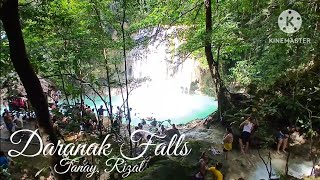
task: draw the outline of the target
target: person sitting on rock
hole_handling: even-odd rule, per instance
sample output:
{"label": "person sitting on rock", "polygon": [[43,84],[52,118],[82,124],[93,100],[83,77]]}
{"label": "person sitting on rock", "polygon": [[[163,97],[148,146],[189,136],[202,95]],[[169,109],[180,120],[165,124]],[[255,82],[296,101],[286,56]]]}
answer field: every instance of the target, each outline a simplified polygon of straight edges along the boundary
{"label": "person sitting on rock", "polygon": [[172,129],[175,130],[175,135],[176,133],[179,137],[180,135],[180,133],[178,129],[177,129],[175,124],[172,124]]}
{"label": "person sitting on rock", "polygon": [[157,127],[157,122],[155,118],[154,118],[152,122],[151,121],[150,125],[155,127],[156,125]]}
{"label": "person sitting on rock", "polygon": [[[136,132],[135,134],[134,132],[134,137],[133,138],[135,142],[134,143],[134,147],[136,150],[138,146],[142,141],[143,134],[140,133],[142,132]],[[139,130],[139,128],[137,125],[135,128],[135,131]]]}
{"label": "person sitting on rock", "polygon": [[154,134],[158,135],[162,135],[160,133],[160,131],[157,127],[154,131]]}
{"label": "person sitting on rock", "polygon": [[220,162],[216,163],[215,167],[213,166],[207,169],[208,171],[212,173],[213,177],[213,180],[223,180],[223,176],[221,172],[222,164],[223,163],[218,163]]}
{"label": "person sitting on rock", "polygon": [[0,150],[0,166],[2,169],[6,169],[9,168],[9,165],[11,161],[13,164],[13,160],[9,157],[6,156],[4,152],[5,151]]}
{"label": "person sitting on rock", "polygon": [[291,140],[290,146],[294,146],[304,144],[305,142],[305,137],[302,133],[300,129],[301,128],[295,128],[290,135],[290,142]]}
{"label": "person sitting on rock", "polygon": [[203,152],[201,155],[199,162],[200,168],[199,166],[199,171],[193,176],[193,180],[204,180],[206,175],[207,169],[207,164],[209,160],[208,156],[206,152]]}
{"label": "person sitting on rock", "polygon": [[143,117],[143,119],[141,119],[141,123],[142,125],[146,125],[146,121]]}
{"label": "person sitting on rock", "polygon": [[162,126],[161,124],[160,135],[165,135],[166,130],[163,124]]}
{"label": "person sitting on rock", "polygon": [[175,124],[172,124],[172,128],[165,131],[166,138],[165,139],[166,141],[170,141],[172,137],[176,134],[178,138],[179,136],[180,138],[180,133],[178,129],[176,128]]}
{"label": "person sitting on rock", "polygon": [[212,117],[210,116],[208,117],[207,117],[203,123],[203,125],[207,127],[208,126],[209,126],[212,120]]}

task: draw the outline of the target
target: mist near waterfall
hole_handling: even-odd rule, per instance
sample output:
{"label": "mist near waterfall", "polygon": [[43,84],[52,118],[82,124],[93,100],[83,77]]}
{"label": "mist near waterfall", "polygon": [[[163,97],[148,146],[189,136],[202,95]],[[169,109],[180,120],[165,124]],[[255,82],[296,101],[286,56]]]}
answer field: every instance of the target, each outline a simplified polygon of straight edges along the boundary
{"label": "mist near waterfall", "polygon": [[[162,121],[170,119],[172,123],[180,124],[184,124],[195,119],[200,119],[206,117],[217,109],[217,103],[214,98],[203,95],[198,91],[191,93],[191,86],[192,82],[199,82],[201,78],[199,64],[192,56],[182,58],[179,54],[178,47],[183,43],[177,38],[176,34],[179,29],[173,27],[166,30],[159,31],[155,28],[152,30],[142,30],[133,38],[138,42],[157,35],[157,38],[152,38],[148,44],[138,46],[129,52],[127,58],[128,69],[127,76],[131,79],[149,78],[150,81],[144,83],[136,89],[132,91],[129,97],[129,105],[132,109],[131,117],[133,125],[137,125],[142,118],[153,117],[158,121]],[[123,101],[121,95],[112,96],[112,103],[114,107],[122,105]],[[98,106],[104,104],[96,98]],[[86,104],[92,104],[87,99]]]}

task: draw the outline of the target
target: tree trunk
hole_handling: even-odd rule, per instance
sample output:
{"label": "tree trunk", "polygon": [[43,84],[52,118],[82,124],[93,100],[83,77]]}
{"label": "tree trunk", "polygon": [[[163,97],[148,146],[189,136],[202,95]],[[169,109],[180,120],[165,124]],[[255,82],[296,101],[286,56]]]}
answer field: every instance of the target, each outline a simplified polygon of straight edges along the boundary
{"label": "tree trunk", "polygon": [[125,76],[126,94],[127,97],[126,100],[127,115],[128,121],[128,129],[130,145],[130,155],[132,158],[133,154],[133,149],[132,142],[130,136],[131,138],[131,118],[129,104],[129,95],[128,84],[127,69],[126,54],[125,37],[124,24],[126,16],[126,0],[123,0],[123,17],[121,27],[122,32],[123,48],[123,53],[125,69]]}
{"label": "tree trunk", "polygon": [[[224,111],[225,111],[227,107],[226,106],[229,102],[226,94],[228,93],[227,89],[226,89],[221,80],[221,79],[219,71],[219,66],[218,59],[216,62],[214,59],[212,51],[212,45],[211,41],[212,31],[212,5],[211,0],[204,0],[205,9],[206,21],[206,28],[205,49],[205,53],[211,76],[215,85],[216,94],[218,101],[218,115],[221,121],[222,119],[222,115]],[[220,46],[218,49],[218,56],[216,57],[219,57],[220,51]]]}
{"label": "tree trunk", "polygon": [[[69,95],[66,90],[65,85],[64,78],[62,72],[62,70],[61,70],[64,65],[61,64],[61,62],[59,62],[59,66],[60,70],[59,68],[60,78],[61,78],[63,91],[68,105],[70,105],[69,99],[68,97]],[[66,51],[67,47],[67,43],[65,39],[64,42],[64,51],[65,57],[67,53],[66,54],[67,49]]]}
{"label": "tree trunk", "polygon": [[65,85],[64,79],[62,74],[61,69],[59,71],[61,80],[62,82],[62,87],[66,100],[68,105],[70,105],[69,99],[68,98],[68,94],[66,90]]}
{"label": "tree trunk", "polygon": [[123,92],[121,79],[119,74],[120,74],[116,64],[114,64],[118,79],[120,85],[120,89],[123,102],[122,106],[119,108],[121,109],[123,105],[124,113],[125,115],[125,103],[126,101],[124,97],[124,93]]}
{"label": "tree trunk", "polygon": [[84,94],[83,90],[84,92],[83,88],[83,84],[84,83],[80,82],[80,88],[81,86],[80,92],[81,90],[80,95],[80,102],[81,106],[80,104],[81,112],[81,121],[85,120],[84,119],[85,107],[85,105],[83,97],[83,92]]}
{"label": "tree trunk", "polygon": [[107,78],[108,88],[109,102],[110,112],[109,116],[111,123],[111,127],[113,127],[113,114],[112,110],[113,110],[112,104],[111,93],[110,78],[108,63],[107,58],[107,50],[105,49],[103,49],[104,56],[105,60],[106,68]]}
{"label": "tree trunk", "polygon": [[[27,93],[28,98],[30,101],[35,111],[37,118],[39,127],[39,131],[42,137],[42,140],[45,145],[50,142],[56,145],[58,140],[55,134],[52,126],[49,119],[48,103],[42,88],[39,80],[27,56],[23,37],[19,19],[18,6],[18,0],[9,0],[4,2],[3,6],[1,7],[1,11],[0,17],[3,23],[4,28],[9,41],[10,55],[11,60],[15,69],[18,74],[23,85]],[[67,167],[61,167],[59,162],[62,158],[56,154],[51,157],[51,168],[57,165],[56,169],[61,172],[65,171]],[[60,175],[54,172],[53,172],[56,179],[66,180],[71,178],[69,173]],[[50,138],[48,143],[47,138]]]}

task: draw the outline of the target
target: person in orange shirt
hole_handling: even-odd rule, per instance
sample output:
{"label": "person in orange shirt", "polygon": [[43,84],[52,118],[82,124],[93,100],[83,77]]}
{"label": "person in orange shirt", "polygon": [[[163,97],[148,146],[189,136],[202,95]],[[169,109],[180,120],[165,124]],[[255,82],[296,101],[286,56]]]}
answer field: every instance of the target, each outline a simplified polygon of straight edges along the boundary
{"label": "person in orange shirt", "polygon": [[213,180],[223,180],[223,176],[220,170],[221,170],[222,166],[222,163],[217,163],[214,168],[214,166],[213,166],[207,169],[208,171],[212,173],[213,177]]}

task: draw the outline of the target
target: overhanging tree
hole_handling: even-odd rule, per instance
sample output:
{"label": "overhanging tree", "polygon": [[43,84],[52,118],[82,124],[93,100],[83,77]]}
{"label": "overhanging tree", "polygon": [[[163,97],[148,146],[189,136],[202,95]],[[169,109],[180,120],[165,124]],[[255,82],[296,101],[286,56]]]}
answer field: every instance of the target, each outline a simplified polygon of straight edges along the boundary
{"label": "overhanging tree", "polygon": [[[57,146],[58,140],[51,124],[50,119],[47,100],[45,96],[39,80],[27,56],[26,50],[22,33],[21,28],[19,15],[18,10],[18,0],[9,0],[7,1],[1,1],[1,6],[0,8],[1,12],[0,17],[4,27],[7,36],[9,41],[10,53],[10,57],[14,67],[19,76],[22,83],[27,93],[28,98],[30,101],[35,111],[37,118],[39,127],[39,131],[43,141],[44,145],[48,144],[50,142]],[[57,151],[53,156],[50,157],[51,161],[51,167],[53,170],[56,165],[56,169],[60,172],[63,172],[67,170],[65,166],[60,166],[60,160],[63,158],[59,156]],[[70,179],[70,173],[58,174],[53,171],[56,179],[60,180]]]}

